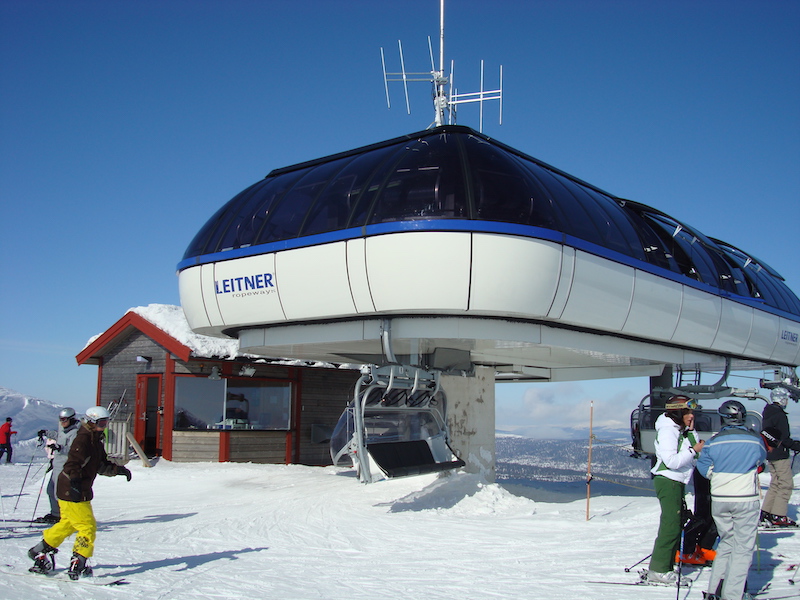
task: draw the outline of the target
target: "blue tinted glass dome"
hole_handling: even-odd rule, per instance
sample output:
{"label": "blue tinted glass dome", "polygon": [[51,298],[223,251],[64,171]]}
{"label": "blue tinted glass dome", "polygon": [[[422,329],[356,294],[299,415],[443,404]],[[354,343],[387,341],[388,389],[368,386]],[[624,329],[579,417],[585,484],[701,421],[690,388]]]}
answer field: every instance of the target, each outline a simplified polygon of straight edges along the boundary
{"label": "blue tinted glass dome", "polygon": [[547,239],[573,246],[723,294],[746,298],[796,317],[800,314],[800,301],[774,270],[736,247],[711,238],[657,210],[640,203],[619,198],[464,126],[444,126],[274,171],[230,200],[213,215],[191,242],[178,268],[183,269],[196,265],[338,240],[410,229],[487,231]]}

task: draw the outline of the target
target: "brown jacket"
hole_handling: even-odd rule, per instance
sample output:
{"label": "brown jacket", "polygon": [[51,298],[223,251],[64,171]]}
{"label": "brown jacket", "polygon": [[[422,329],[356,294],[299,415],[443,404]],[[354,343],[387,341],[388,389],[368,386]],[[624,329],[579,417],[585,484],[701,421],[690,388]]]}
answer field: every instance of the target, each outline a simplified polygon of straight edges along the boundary
{"label": "brown jacket", "polygon": [[119,473],[117,465],[108,460],[103,443],[103,431],[91,431],[84,422],[80,427],[76,436],[70,448],[67,460],[57,480],[56,489],[58,499],[71,502],[90,501],[93,497],[92,486],[96,475],[114,476]]}

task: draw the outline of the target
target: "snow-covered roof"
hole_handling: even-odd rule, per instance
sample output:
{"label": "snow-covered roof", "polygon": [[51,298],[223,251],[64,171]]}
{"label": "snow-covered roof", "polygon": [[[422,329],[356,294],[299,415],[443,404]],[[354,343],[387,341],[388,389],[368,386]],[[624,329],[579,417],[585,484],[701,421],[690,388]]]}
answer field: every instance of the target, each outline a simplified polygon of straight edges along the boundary
{"label": "snow-covered roof", "polygon": [[[361,365],[353,364],[334,364],[326,362],[301,360],[286,358],[271,358],[245,353],[239,353],[239,339],[228,339],[209,336],[195,333],[190,327],[183,311],[182,307],[168,304],[148,304],[150,305],[130,308],[125,314],[132,313],[140,317],[184,346],[197,358],[216,358],[232,360],[238,357],[245,357],[250,359],[254,362],[264,362],[281,365],[326,368],[353,369],[359,369]],[[108,333],[107,331],[90,338],[87,342],[84,351],[102,336]]]}
{"label": "snow-covered roof", "polygon": [[215,357],[232,359],[238,356],[239,344],[238,339],[226,339],[197,334],[192,331],[180,306],[161,304],[150,304],[146,306],[130,308],[128,312],[134,312],[145,319],[189,348],[195,357]]}

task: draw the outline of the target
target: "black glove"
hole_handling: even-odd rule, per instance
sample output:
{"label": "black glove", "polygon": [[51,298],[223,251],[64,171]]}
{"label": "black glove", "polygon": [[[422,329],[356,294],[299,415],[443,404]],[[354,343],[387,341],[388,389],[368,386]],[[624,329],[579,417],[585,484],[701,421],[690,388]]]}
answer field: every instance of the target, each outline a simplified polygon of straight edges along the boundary
{"label": "black glove", "polygon": [[800,440],[793,440],[789,446],[789,449],[796,452],[800,452]]}
{"label": "black glove", "polygon": [[46,430],[40,430],[37,432],[37,436],[39,439],[43,438],[46,433]]}
{"label": "black glove", "polygon": [[117,475],[123,475],[126,477],[127,481],[131,481],[132,475],[130,471],[130,470],[125,467],[121,466],[119,466],[117,471]]}
{"label": "black glove", "polygon": [[60,451],[62,447],[59,445],[55,443],[51,443],[47,445],[47,449],[48,448],[56,452],[58,452]]}
{"label": "black glove", "polygon": [[82,490],[81,479],[71,479],[70,482],[70,497],[73,502],[81,502],[83,497]]}

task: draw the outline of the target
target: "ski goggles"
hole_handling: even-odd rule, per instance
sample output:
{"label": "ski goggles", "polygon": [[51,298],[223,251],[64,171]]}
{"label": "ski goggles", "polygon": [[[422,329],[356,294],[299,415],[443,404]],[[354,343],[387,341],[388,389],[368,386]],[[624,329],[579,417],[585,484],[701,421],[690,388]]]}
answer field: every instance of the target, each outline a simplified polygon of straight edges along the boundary
{"label": "ski goggles", "polygon": [[679,397],[673,397],[671,402],[666,403],[665,408],[668,410],[674,410],[685,409],[694,410],[698,408],[698,403],[696,399],[685,398]]}

